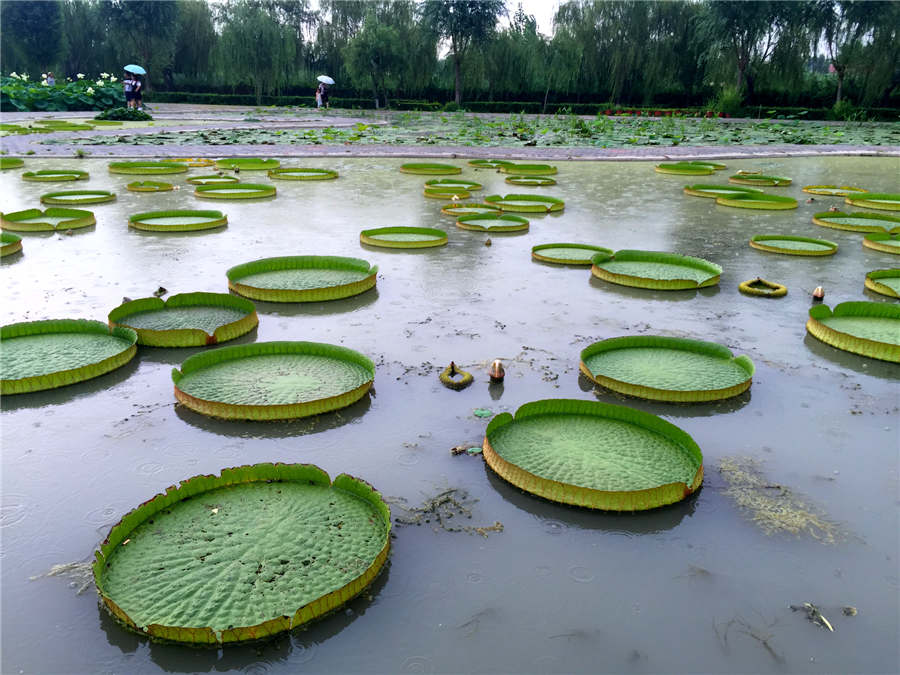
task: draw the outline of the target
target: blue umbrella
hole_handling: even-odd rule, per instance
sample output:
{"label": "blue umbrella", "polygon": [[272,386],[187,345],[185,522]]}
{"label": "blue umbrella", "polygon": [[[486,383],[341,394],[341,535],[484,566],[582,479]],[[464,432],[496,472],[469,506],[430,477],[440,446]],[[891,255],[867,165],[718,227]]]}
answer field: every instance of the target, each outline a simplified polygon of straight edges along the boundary
{"label": "blue umbrella", "polygon": [[131,64],[124,66],[124,71],[140,75],[145,75],[147,71],[142,67],[138,65]]}

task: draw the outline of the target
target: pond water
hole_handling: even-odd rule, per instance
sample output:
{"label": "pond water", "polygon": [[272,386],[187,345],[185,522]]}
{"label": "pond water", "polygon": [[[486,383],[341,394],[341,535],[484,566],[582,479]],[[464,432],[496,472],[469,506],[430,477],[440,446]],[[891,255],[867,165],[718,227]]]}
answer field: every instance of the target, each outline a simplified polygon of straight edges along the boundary
{"label": "pond water", "polygon": [[[506,185],[503,174],[466,167],[460,177],[486,184],[480,195],[534,192],[566,200],[562,213],[532,216],[526,233],[486,234],[459,229],[422,190],[426,177],[399,173],[402,159],[286,158],[281,165],[336,168],[341,178],[325,182],[268,181],[264,173],[242,172],[241,180],[276,184],[275,199],[218,202],[230,223],[219,230],[179,234],[129,230],[130,214],[165,209],[209,209],[184,180],[204,168],[173,178],[180,191],[145,195],[124,189],[135,177],[108,174],[106,160],[33,160],[0,176],[0,206],[5,212],[35,207],[52,186],[21,181],[21,171],[74,167],[90,171],[89,189],[113,190],[118,201],[84,207],[96,212],[97,226],[70,233],[22,233],[24,252],[2,259],[3,323],[48,318],[105,318],[125,297],[147,297],[155,290],[227,292],[226,268],[251,260],[286,254],[326,254],[359,257],[379,266],[377,288],[346,300],[307,304],[257,303],[260,327],[237,341],[298,340],[331,342],[359,350],[377,363],[373,392],[346,410],[288,423],[239,423],[214,420],[175,405],[170,370],[199,349],[141,349],[132,363],[99,379],[47,392],[5,397],[2,403],[2,671],[7,673],[206,672],[819,672],[898,672],[898,425],[900,366],[841,352],[805,334],[811,289],[823,285],[828,305],[850,300],[897,302],[864,289],[865,272],[897,266],[897,257],[861,246],[862,234],[817,227],[810,217],[844,200],[822,195],[806,205],[802,185],[839,184],[897,192],[898,158],[735,158],[709,182],[723,182],[738,168],[791,177],[794,185],[767,191],[799,198],[798,210],[770,212],[728,208],[681,192],[693,178],[655,174],[650,163],[559,162],[558,185],[531,189]],[[120,628],[98,605],[94,590],[76,594],[78,582],[62,576],[37,578],[57,564],[91,560],[92,551],[122,514],[182,478],[259,461],[312,462],[334,475],[347,471],[411,506],[456,487],[482,533],[397,524],[389,566],[367,593],[333,616],[266,644],[205,650],[151,643]],[[527,401],[558,397],[608,401],[656,413],[690,433],[704,453],[706,477],[699,494],[677,505],[643,513],[610,514],[563,507],[524,494],[495,476],[479,456],[450,455],[451,446],[480,444],[487,421],[474,410],[513,411]],[[716,341],[755,361],[752,389],[729,401],[688,406],[645,402],[594,389],[578,372],[580,350],[598,339],[631,334],[658,334]],[[664,292],[627,288],[591,278],[589,270],[531,262],[530,247],[553,241],[670,251],[709,259],[725,268],[719,285],[697,291]],[[408,251],[361,246],[360,230],[388,226],[439,227],[450,235],[445,247]],[[755,234],[815,237],[840,244],[834,257],[795,257],[754,250],[747,242]],[[745,506],[780,496],[814,514],[818,525],[795,534],[774,530]],[[777,300],[741,295],[737,284],[758,276],[787,285],[789,294]],[[726,479],[750,459],[763,485],[746,500]],[[440,386],[437,374],[452,360],[477,378],[460,393]],[[815,604],[835,628],[832,634],[789,606]],[[496,357],[505,361],[505,385],[489,385],[486,366]]]}

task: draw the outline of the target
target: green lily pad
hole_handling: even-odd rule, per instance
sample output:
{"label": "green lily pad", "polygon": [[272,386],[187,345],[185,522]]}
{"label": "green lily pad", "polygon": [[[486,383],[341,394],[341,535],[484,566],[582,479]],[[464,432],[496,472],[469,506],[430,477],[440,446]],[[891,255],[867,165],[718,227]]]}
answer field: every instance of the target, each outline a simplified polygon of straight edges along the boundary
{"label": "green lily pad", "polygon": [[171,183],[159,181],[136,181],[126,185],[127,190],[137,192],[162,192],[174,190],[175,186]]}
{"label": "green lily pad", "polygon": [[96,225],[96,220],[94,214],[88,210],[51,207],[43,211],[39,209],[29,209],[21,211],[0,214],[0,224],[4,230],[28,232],[77,229]]}
{"label": "green lily pad", "polygon": [[833,196],[849,196],[868,192],[866,189],[848,186],[826,185],[810,185],[802,188],[803,192],[820,195]]}
{"label": "green lily pad", "polygon": [[498,206],[502,211],[517,212],[555,212],[563,210],[565,205],[564,201],[556,198],[542,195],[520,194],[509,194],[505,196],[497,195],[491,195],[484,198],[486,202]]}
{"label": "green lily pad", "polygon": [[747,295],[772,298],[781,297],[787,294],[787,287],[783,285],[757,277],[743,282],[739,286],[739,291]]}
{"label": "green lily pad", "polygon": [[512,165],[513,162],[504,160],[490,159],[475,159],[467,161],[469,165],[478,169],[498,169],[503,166]]}
{"label": "green lily pad", "polygon": [[514,175],[505,177],[505,182],[509,184],[527,186],[551,186],[557,184],[556,180],[548,177],[542,176]]}
{"label": "green lily pad", "polygon": [[797,208],[798,204],[796,199],[789,197],[766,194],[767,193],[741,193],[716,197],[716,203],[720,205],[738,208],[754,209],[761,210],[785,210]]}
{"label": "green lily pad", "polygon": [[484,186],[479,183],[462,179],[432,179],[425,182],[426,189],[435,190],[461,190],[467,192],[481,190]]}
{"label": "green lily pad", "polygon": [[130,361],[136,353],[137,334],[130,329],[119,327],[111,329],[99,321],[62,319],[16,323],[3,326],[0,330],[0,370],[3,395],[26,393],[60,387],[93,378],[114,370]]}
{"label": "green lily pad", "polygon": [[748,187],[728,185],[704,184],[685,185],[684,193],[689,195],[707,198],[715,198],[737,194],[758,193],[762,193],[762,189]]}
{"label": "green lily pad", "polygon": [[712,165],[704,164],[695,164],[688,162],[678,162],[674,163],[664,163],[658,164],[653,168],[656,172],[665,174],[686,175],[708,175],[713,174],[715,170]]}
{"label": "green lily pad", "polygon": [[372,246],[391,248],[419,248],[434,247],[446,245],[448,240],[446,232],[440,229],[396,226],[363,230],[360,234],[360,239],[362,243]]}
{"label": "green lily pad", "polygon": [[176,399],[184,405],[202,414],[228,419],[263,420],[290,419],[323,413],[347,406],[362,398],[371,386],[374,378],[374,364],[362,354],[340,346],[311,342],[263,342],[222,347],[191,356],[172,374]]}
{"label": "green lily pad", "polygon": [[246,263],[231,268],[226,272],[230,289],[239,294],[252,299],[274,302],[309,302],[340,299],[356,295],[375,287],[378,268],[361,259],[348,257],[308,255],[268,258]]}
{"label": "green lily pad", "polygon": [[22,178],[27,181],[40,182],[61,182],[81,180],[85,180],[89,178],[89,173],[85,171],[70,169],[58,169],[56,170],[42,170],[34,172],[26,172],[22,174]]}
{"label": "green lily pad", "polygon": [[524,176],[540,176],[553,175],[557,173],[557,167],[545,164],[513,164],[509,165],[504,165],[499,167],[501,172],[508,174],[514,174]]}
{"label": "green lily pad", "polygon": [[843,230],[861,232],[882,232],[896,228],[900,228],[900,217],[883,214],[872,214],[861,212],[846,213],[839,211],[827,211],[814,214],[812,222],[820,226]]}
{"label": "green lily pad", "polygon": [[729,177],[729,182],[737,184],[764,186],[785,186],[790,185],[792,181],[790,178],[766,175],[762,174],[737,174]]}
{"label": "green lily pad", "polygon": [[8,232],[2,232],[0,235],[0,257],[4,257],[18,252],[22,250],[22,246],[21,237]]}
{"label": "green lily pad", "polygon": [[865,236],[862,242],[865,247],[883,252],[894,254],[900,254],[900,234],[891,234],[883,233],[872,233]]}
{"label": "green lily pad", "polygon": [[457,216],[500,212],[500,208],[494,205],[485,203],[455,203],[444,206],[440,211],[446,215]]}
{"label": "green lily pad", "polygon": [[464,229],[485,232],[515,232],[527,230],[529,227],[529,221],[525,218],[518,216],[506,214],[483,213],[485,214],[475,214],[460,216],[456,222],[457,227]]}
{"label": "green lily pad", "polygon": [[281,168],[268,170],[268,176],[273,179],[310,181],[315,180],[329,180],[338,178],[337,171],[328,169],[308,168]]}
{"label": "green lily pad", "polygon": [[360,479],[342,473],[332,482],[327,473],[311,464],[254,464],[221,470],[221,475],[199,475],[185,480],[133,509],[114,526],[95,554],[93,570],[95,584],[104,605],[123,626],[155,639],[209,645],[256,640],[299,627],[339,608],[370,585],[383,568],[390,549],[391,513],[378,491]]}
{"label": "green lily pad", "polygon": [[246,183],[234,183],[222,186],[213,184],[199,185],[195,188],[194,194],[199,197],[211,199],[254,199],[272,197],[276,195],[276,188],[270,185]]}
{"label": "green lily pad", "polygon": [[119,174],[155,175],[185,173],[188,169],[186,164],[175,162],[147,161],[126,161],[124,162],[113,162],[109,164],[109,172]]}
{"label": "green lily pad", "polygon": [[532,247],[532,258],[539,261],[566,265],[581,265],[588,266],[592,264],[592,257],[598,253],[606,253],[611,255],[613,251],[607,248],[592,245],[573,243],[547,243]]}
{"label": "green lily pad", "polygon": [[195,292],[173,295],[164,301],[157,297],[143,298],[126,302],[108,313],[109,326],[124,326],[135,331],[138,336],[138,344],[157,347],[184,347],[213,345],[236,338],[247,333],[257,326],[258,320],[254,305],[248,300],[228,294]]}
{"label": "green lily pad", "polygon": [[433,188],[426,186],[423,191],[424,196],[429,198],[456,201],[468,199],[471,197],[471,193],[463,189]]}
{"label": "green lily pad", "polygon": [[405,173],[427,175],[448,175],[461,173],[461,168],[452,165],[437,163],[406,163],[400,166],[400,171]]}
{"label": "green lily pad", "polygon": [[900,193],[868,193],[858,196],[849,196],[845,198],[845,203],[861,207],[879,210],[888,210],[893,211],[900,210]]}
{"label": "green lily pad", "polygon": [[838,251],[838,244],[827,240],[785,235],[755,235],[750,240],[750,247],[769,252],[791,255],[820,256],[832,255]]}
{"label": "green lily pad", "polygon": [[220,159],[215,161],[215,166],[220,169],[233,169],[252,171],[266,171],[278,169],[280,165],[280,161],[275,159],[249,158],[228,158]]}
{"label": "green lily pad", "polygon": [[677,402],[700,402],[725,399],[741,394],[751,386],[754,365],[747,356],[735,357],[729,349],[717,343],[659,336],[629,336],[609,339],[591,344],[581,352],[581,371],[595,383],[617,392],[646,399]]}
{"label": "green lily pad", "polygon": [[703,476],[703,454],[691,437],[679,428],[652,414],[622,406],[573,399],[551,399],[527,403],[517,410],[515,417],[508,413],[497,415],[488,425],[483,446],[485,461],[498,475],[519,488],[548,500],[590,508],[619,511],[645,510],[680,501],[700,487]]}
{"label": "green lily pad", "polygon": [[103,190],[74,190],[72,191],[62,191],[47,193],[40,197],[41,203],[58,205],[107,203],[116,200],[116,194]]}
{"label": "green lily pad", "polygon": [[202,175],[188,178],[186,183],[197,185],[212,185],[231,184],[240,182],[237,176],[212,174],[210,175]]}
{"label": "green lily pad", "polygon": [[139,213],[131,216],[129,220],[129,226],[139,230],[163,232],[177,232],[207,230],[221,227],[227,224],[227,217],[222,212],[214,210],[168,210]]}
{"label": "green lily pad", "polygon": [[887,296],[896,298],[900,297],[900,268],[894,268],[890,269],[884,269],[874,270],[866,274],[865,283],[866,288]]}
{"label": "green lily pad", "polygon": [[844,302],[835,306],[833,310],[825,305],[814,306],[809,311],[809,319],[806,324],[807,331],[820,340],[839,349],[877,359],[900,363],[900,305],[877,302]]}
{"label": "green lily pad", "polygon": [[613,254],[599,253],[592,258],[592,274],[601,279],[621,285],[659,290],[673,290],[692,289],[716,285],[719,281],[722,269],[719,265],[703,259],[671,253],[636,250],[620,250]]}
{"label": "green lily pad", "polygon": [[14,169],[23,167],[25,163],[23,159],[19,158],[9,157],[0,157],[0,170]]}
{"label": "green lily pad", "polygon": [[485,408],[478,408],[473,411],[473,415],[479,418],[491,418],[494,414],[492,410]]}

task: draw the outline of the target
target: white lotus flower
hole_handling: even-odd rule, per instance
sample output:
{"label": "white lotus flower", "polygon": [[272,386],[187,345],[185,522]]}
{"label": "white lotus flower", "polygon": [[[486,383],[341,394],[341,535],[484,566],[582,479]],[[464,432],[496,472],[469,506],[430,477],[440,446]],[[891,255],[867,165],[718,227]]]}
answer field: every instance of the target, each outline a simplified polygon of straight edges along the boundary
{"label": "white lotus flower", "polygon": [[114,76],[110,76],[109,78],[109,82],[112,83],[113,83],[117,81],[117,78]]}
{"label": "white lotus flower", "polygon": [[42,79],[46,79],[47,78],[47,74],[46,73],[42,73],[41,76]]}
{"label": "white lotus flower", "polygon": [[94,83],[98,86],[104,86],[105,84],[104,80],[100,79],[99,79]]}
{"label": "white lotus flower", "polygon": [[82,73],[77,73],[76,76],[77,79],[84,79],[85,75]]}
{"label": "white lotus flower", "polygon": [[100,73],[100,77],[104,79],[109,78],[109,73],[103,72],[104,73]]}
{"label": "white lotus flower", "polygon": [[89,86],[86,90],[87,95],[91,95],[95,92],[94,91],[93,87]]}
{"label": "white lotus flower", "polygon": [[10,73],[10,77],[19,79],[18,78],[18,74],[14,71]]}
{"label": "white lotus flower", "polygon": [[45,79],[46,80],[42,80],[41,85],[42,86],[49,86],[49,84],[47,80]]}

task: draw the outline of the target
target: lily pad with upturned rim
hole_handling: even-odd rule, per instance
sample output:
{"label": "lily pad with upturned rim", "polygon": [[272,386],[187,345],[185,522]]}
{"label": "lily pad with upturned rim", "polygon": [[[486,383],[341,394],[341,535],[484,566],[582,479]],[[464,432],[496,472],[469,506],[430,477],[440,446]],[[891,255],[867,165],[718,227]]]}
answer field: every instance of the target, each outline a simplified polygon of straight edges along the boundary
{"label": "lily pad with upturned rim", "polygon": [[760,174],[738,174],[728,177],[729,182],[737,184],[767,186],[787,186],[793,182],[790,178]]}
{"label": "lily pad with upturned rim", "polygon": [[879,210],[884,210],[895,211],[900,210],[900,193],[877,193],[871,192],[858,196],[851,196],[845,197],[845,203],[861,207]]}
{"label": "lily pad with upturned rim", "polygon": [[483,185],[477,182],[461,179],[448,179],[432,179],[425,182],[425,190],[461,190],[467,192],[477,191],[483,189]]}
{"label": "lily pad with upturned rim", "polygon": [[124,162],[113,162],[109,164],[109,172],[117,174],[148,175],[158,175],[182,173],[188,171],[188,166],[184,164],[176,162],[152,161],[126,161]]}
{"label": "lily pad with upturned rim", "polygon": [[133,330],[121,327],[111,329],[100,321],[61,319],[16,323],[3,326],[0,330],[0,371],[2,378],[1,394],[5,395],[25,393],[55,388],[90,379],[107,373],[125,364],[133,358],[136,352],[137,335]]}
{"label": "lily pad with upturned rim", "polygon": [[229,288],[240,295],[256,300],[275,302],[311,302],[341,299],[356,295],[375,287],[378,268],[361,259],[349,257],[308,255],[267,258],[238,265],[227,270]]}
{"label": "lily pad with upturned rim", "polygon": [[555,175],[558,171],[556,166],[545,164],[517,164],[503,165],[498,168],[502,173],[526,176],[538,176]]}
{"label": "lily pad with upturned rim", "polygon": [[270,159],[246,157],[247,158],[229,158],[219,159],[215,161],[215,166],[220,169],[236,169],[250,171],[267,171],[280,168],[280,161],[275,159]]}
{"label": "lily pad with upturned rim", "polygon": [[511,175],[505,178],[506,183],[514,185],[539,187],[557,185],[557,180],[543,176]]}
{"label": "lily pad with upturned rim", "polygon": [[763,193],[742,193],[716,197],[716,204],[730,207],[763,210],[786,210],[798,208],[798,202],[794,198]]}
{"label": "lily pad with upturned rim", "polygon": [[873,214],[860,212],[847,213],[839,211],[826,211],[814,214],[812,222],[818,225],[834,229],[859,232],[881,232],[900,227],[900,217],[883,214]]}
{"label": "lily pad with upturned rim", "polygon": [[360,241],[367,245],[388,248],[421,248],[436,247],[446,245],[448,240],[447,233],[440,229],[413,227],[395,226],[363,230],[360,234]]}
{"label": "lily pad with upturned rim", "polygon": [[168,182],[154,181],[136,181],[126,185],[127,190],[137,192],[165,192],[174,190],[174,185]]}
{"label": "lily pad with upturned rim", "polygon": [[86,210],[51,207],[42,211],[38,209],[29,209],[21,211],[0,214],[0,224],[4,230],[27,232],[77,229],[96,225],[96,220],[93,212]]}
{"label": "lily pad with upturned rim", "polygon": [[215,166],[214,160],[207,158],[175,158],[170,161],[184,164],[189,167],[196,168]]}
{"label": "lily pad with upturned rim", "polygon": [[814,306],[809,311],[809,319],[806,324],[807,331],[821,341],[842,350],[877,359],[900,363],[900,305],[881,302],[844,302],[835,306],[833,310],[825,305]]}
{"label": "lily pad with upturned rim", "polygon": [[507,214],[495,214],[487,213],[485,214],[475,214],[460,216],[456,222],[457,227],[462,229],[485,232],[517,232],[529,229],[529,221],[524,217]]}
{"label": "lily pad with upturned rim", "polygon": [[892,234],[882,232],[868,234],[864,237],[862,242],[863,246],[871,249],[896,255],[900,253],[900,233]]}
{"label": "lily pad with upturned rim", "polygon": [[270,170],[267,174],[269,178],[280,180],[311,181],[326,180],[330,180],[338,178],[338,172],[330,169],[310,168],[279,168]]}
{"label": "lily pad with upturned rim", "polygon": [[757,278],[745,281],[739,284],[739,291],[745,294],[754,296],[771,298],[782,297],[787,294],[787,288],[786,286],[757,277]]}
{"label": "lily pad with upturned rim", "polygon": [[209,184],[205,185],[199,185],[195,188],[194,193],[197,197],[212,199],[255,199],[272,197],[276,195],[276,188],[270,185],[246,183],[232,183],[234,184],[220,185]]}
{"label": "lily pad with upturned rim", "polygon": [[677,162],[673,163],[665,163],[657,164],[654,169],[657,173],[680,175],[710,175],[714,173],[716,169],[711,165],[694,164],[687,162]]}
{"label": "lily pad with upturned rim", "polygon": [[477,169],[498,169],[503,166],[513,165],[513,162],[505,160],[489,159],[474,159],[467,161],[469,165]]}
{"label": "lily pad with upturned rim", "polygon": [[111,192],[103,190],[74,190],[72,191],[62,191],[47,193],[40,197],[41,203],[55,205],[82,204],[97,204],[110,202],[116,200],[116,195]]}
{"label": "lily pad with upturned rim", "polygon": [[750,388],[755,367],[747,356],[735,357],[729,349],[717,343],[662,336],[627,336],[607,339],[592,344],[581,352],[580,371],[595,383],[619,393],[646,399],[683,403],[721,400],[738,395]]}
{"label": "lily pad with upturned rim", "polygon": [[45,170],[25,172],[22,175],[23,180],[37,182],[66,182],[80,180],[87,180],[90,174],[86,171],[71,169],[57,169],[55,170]]}
{"label": "lily pad with upturned rim", "polygon": [[23,167],[25,163],[23,159],[19,158],[11,157],[0,157],[0,170],[5,170],[21,168]]}
{"label": "lily pad with upturned rim", "polygon": [[483,454],[488,466],[502,478],[523,490],[549,500],[583,507],[615,511],[647,510],[680,501],[699,488],[703,478],[703,458],[700,449],[690,436],[678,427],[652,414],[626,407],[591,401],[564,399],[551,399],[531,402],[519,407],[514,418],[510,413],[500,413],[488,425],[483,445]]}
{"label": "lily pad with upturned rim", "polygon": [[197,231],[217,228],[227,225],[227,217],[222,212],[214,210],[170,210],[139,213],[129,217],[129,227],[140,230],[160,232],[176,232]]}
{"label": "lily pad with upturned rim", "polygon": [[716,199],[721,196],[725,196],[737,194],[758,193],[762,193],[762,189],[756,188],[730,185],[702,184],[692,184],[684,187],[684,193],[693,196]]}
{"label": "lily pad with upturned rim", "polygon": [[194,355],[185,360],[180,369],[172,369],[176,399],[188,408],[205,415],[227,419],[256,420],[283,420],[315,415],[345,407],[362,398],[372,385],[374,377],[374,363],[359,352],[340,346],[313,342],[263,342],[222,347]]}
{"label": "lily pad with upturned rim", "polygon": [[455,203],[446,205],[441,209],[441,213],[452,216],[457,216],[490,213],[500,213],[500,208],[494,205],[485,203],[469,203]]}
{"label": "lily pad with upturned rim", "polygon": [[456,166],[439,163],[405,163],[400,166],[399,170],[404,173],[424,175],[449,175],[461,173],[462,169]]}
{"label": "lily pad with upturned rim", "polygon": [[894,268],[890,269],[884,269],[874,270],[868,273],[865,278],[865,287],[873,291],[889,297],[900,298],[900,268]]}
{"label": "lily pad with upturned rim", "polygon": [[672,253],[637,250],[620,250],[611,255],[604,253],[599,253],[592,258],[592,275],[609,282],[632,287],[660,290],[678,290],[702,288],[718,284],[722,271],[720,266],[704,259]]}
{"label": "lily pad with upturned rim", "polygon": [[187,183],[195,185],[206,185],[231,184],[240,182],[238,177],[231,175],[225,175],[211,174],[191,177],[186,180]]}
{"label": "lily pad with upturned rim", "polygon": [[571,265],[588,266],[592,264],[592,257],[598,253],[613,254],[612,250],[608,248],[585,244],[573,243],[550,243],[532,246],[532,258],[539,261],[565,265]]}
{"label": "lily pad with upturned rim", "polygon": [[503,211],[516,212],[543,213],[563,211],[565,204],[563,200],[543,195],[525,194],[508,194],[504,196],[498,194],[485,197],[485,201],[499,207]]}
{"label": "lily pad with upturned rim", "polygon": [[755,235],[750,240],[750,246],[759,250],[780,254],[804,256],[824,256],[836,254],[838,248],[838,244],[827,240],[785,235]]}
{"label": "lily pad with upturned rim", "polygon": [[22,246],[21,237],[8,232],[2,232],[0,235],[0,257],[4,257],[18,252],[22,250]]}
{"label": "lily pad with upturned rim", "polygon": [[803,192],[820,195],[829,196],[844,196],[842,197],[869,192],[862,188],[848,186],[826,185],[810,185],[802,188]]}
{"label": "lily pad with upturned rim", "polygon": [[331,481],[327,473],[313,465],[268,463],[222,469],[221,475],[198,475],[181,482],[130,511],[113,527],[95,555],[93,571],[95,585],[105,607],[124,627],[155,639],[209,645],[257,640],[296,628],[336,610],[368,587],[381,571],[390,552],[391,512],[379,493],[366,482],[343,473]]}
{"label": "lily pad with upturned rim", "polygon": [[249,300],[228,294],[196,292],[172,295],[164,301],[158,297],[141,298],[124,303],[110,312],[108,316],[109,327],[124,326],[135,331],[138,336],[138,344],[156,347],[184,347],[212,345],[234,339],[251,331],[259,323],[255,307]]}
{"label": "lily pad with upturned rim", "polygon": [[468,199],[471,197],[471,193],[465,190],[459,189],[432,188],[426,187],[423,191],[424,196],[428,198],[445,200],[450,201],[456,201]]}

